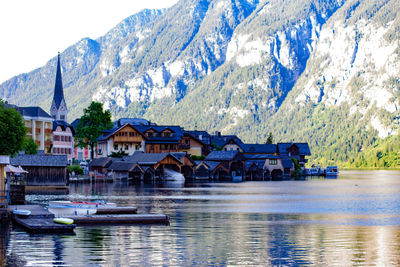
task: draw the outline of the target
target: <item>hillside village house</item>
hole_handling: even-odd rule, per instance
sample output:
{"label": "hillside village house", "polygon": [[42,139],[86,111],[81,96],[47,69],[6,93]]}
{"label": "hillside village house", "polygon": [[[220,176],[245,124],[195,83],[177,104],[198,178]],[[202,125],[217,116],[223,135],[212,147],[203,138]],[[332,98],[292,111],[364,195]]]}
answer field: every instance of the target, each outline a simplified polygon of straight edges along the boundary
{"label": "hillside village house", "polygon": [[103,135],[98,138],[97,153],[98,157],[106,157],[110,155],[114,152],[124,151],[128,156],[137,151],[144,151],[145,147],[145,141],[146,137],[131,124],[125,124],[125,125],[107,130],[103,131]]}
{"label": "hillside village house", "polygon": [[38,149],[46,152],[44,153],[51,153],[52,145],[52,138],[53,118],[42,109],[39,107],[21,107],[13,106],[22,116],[24,120],[26,126],[28,130],[27,133],[27,137],[31,138],[35,141],[38,146]]}
{"label": "hillside village house", "polygon": [[184,152],[186,152],[192,155],[199,156],[204,156],[209,153],[208,145],[201,140],[195,135],[191,134],[190,132],[184,131],[183,135],[180,141],[179,150],[179,151]]}

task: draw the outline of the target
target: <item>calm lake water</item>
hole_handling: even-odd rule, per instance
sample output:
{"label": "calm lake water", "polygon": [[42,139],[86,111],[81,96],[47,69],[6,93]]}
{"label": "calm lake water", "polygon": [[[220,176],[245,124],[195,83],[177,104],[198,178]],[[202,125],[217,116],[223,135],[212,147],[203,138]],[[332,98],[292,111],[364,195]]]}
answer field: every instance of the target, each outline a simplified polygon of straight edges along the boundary
{"label": "calm lake water", "polygon": [[0,228],[0,263],[3,258],[11,266],[165,266],[245,266],[309,266],[400,266],[400,171],[343,171],[337,179],[310,179],[303,181],[225,183],[168,183],[157,185],[136,185],[122,182],[87,184],[71,184],[69,196],[51,195],[31,195],[26,198],[31,203],[46,203],[50,200],[64,199],[77,200],[96,200],[101,199],[125,206],[138,206],[138,213],[164,213],[171,217],[171,225],[108,226],[77,227],[74,235],[29,235],[20,229]]}

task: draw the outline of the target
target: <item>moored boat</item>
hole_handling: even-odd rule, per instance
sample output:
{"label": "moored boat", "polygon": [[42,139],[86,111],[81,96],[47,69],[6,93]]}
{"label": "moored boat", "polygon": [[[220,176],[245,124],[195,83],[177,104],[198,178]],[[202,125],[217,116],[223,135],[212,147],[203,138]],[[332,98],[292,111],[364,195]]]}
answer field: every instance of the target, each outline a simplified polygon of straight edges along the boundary
{"label": "moored boat", "polygon": [[68,225],[73,224],[74,220],[69,218],[65,218],[59,217],[60,218],[55,218],[54,217],[53,222],[61,224],[65,224]]}
{"label": "moored boat", "polygon": [[20,209],[15,209],[11,211],[14,215],[18,215],[20,217],[29,217],[27,216],[31,215],[31,211],[30,210]]}
{"label": "moored boat", "polygon": [[49,203],[48,210],[57,216],[70,215],[89,215],[97,213],[97,207],[116,207],[116,203],[109,203],[102,201],[89,202],[77,201],[50,201]]}
{"label": "moored boat", "polygon": [[339,172],[338,169],[338,167],[336,166],[327,166],[325,172],[325,174],[328,178],[329,176],[332,177],[337,176]]}

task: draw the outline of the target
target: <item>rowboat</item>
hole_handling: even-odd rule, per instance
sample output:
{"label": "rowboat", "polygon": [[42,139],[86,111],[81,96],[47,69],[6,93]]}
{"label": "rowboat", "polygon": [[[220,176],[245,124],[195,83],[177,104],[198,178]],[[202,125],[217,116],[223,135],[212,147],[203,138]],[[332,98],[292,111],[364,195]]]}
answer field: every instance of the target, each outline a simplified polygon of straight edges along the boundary
{"label": "rowboat", "polygon": [[58,216],[71,215],[79,216],[84,215],[91,215],[96,213],[98,207],[116,207],[116,203],[109,203],[102,201],[93,202],[75,201],[49,201],[48,211]]}
{"label": "rowboat", "polygon": [[74,223],[73,219],[67,218],[58,217],[60,218],[55,218],[52,220],[56,223],[69,225]]}
{"label": "rowboat", "polygon": [[31,211],[30,210],[18,209],[14,209],[13,211],[12,209],[12,213],[15,215],[18,215],[20,217],[29,217],[27,216],[31,215]]}

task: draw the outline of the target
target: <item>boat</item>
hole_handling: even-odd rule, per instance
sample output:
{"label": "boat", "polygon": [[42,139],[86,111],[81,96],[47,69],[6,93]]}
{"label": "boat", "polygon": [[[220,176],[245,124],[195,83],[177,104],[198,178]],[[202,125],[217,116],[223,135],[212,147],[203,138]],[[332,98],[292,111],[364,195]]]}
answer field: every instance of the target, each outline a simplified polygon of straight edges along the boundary
{"label": "boat", "polygon": [[74,220],[73,222],[73,219],[68,218],[58,217],[59,218],[55,218],[54,217],[53,222],[61,224],[65,224],[68,225],[73,224]]}
{"label": "boat", "polygon": [[102,201],[89,202],[77,201],[49,201],[48,211],[58,216],[71,215],[79,216],[86,215],[91,215],[96,213],[98,207],[117,207],[116,203],[109,203]]}
{"label": "boat", "polygon": [[14,215],[18,215],[20,217],[29,217],[27,216],[31,215],[31,211],[30,210],[20,209],[15,209],[11,211]]}
{"label": "boat", "polygon": [[183,182],[185,181],[185,177],[180,173],[170,169],[165,168],[167,169],[164,170],[165,176],[165,181],[176,181]]}
{"label": "boat", "polygon": [[336,166],[327,166],[325,171],[325,175],[328,177],[337,176],[339,171],[338,172],[338,167]]}

